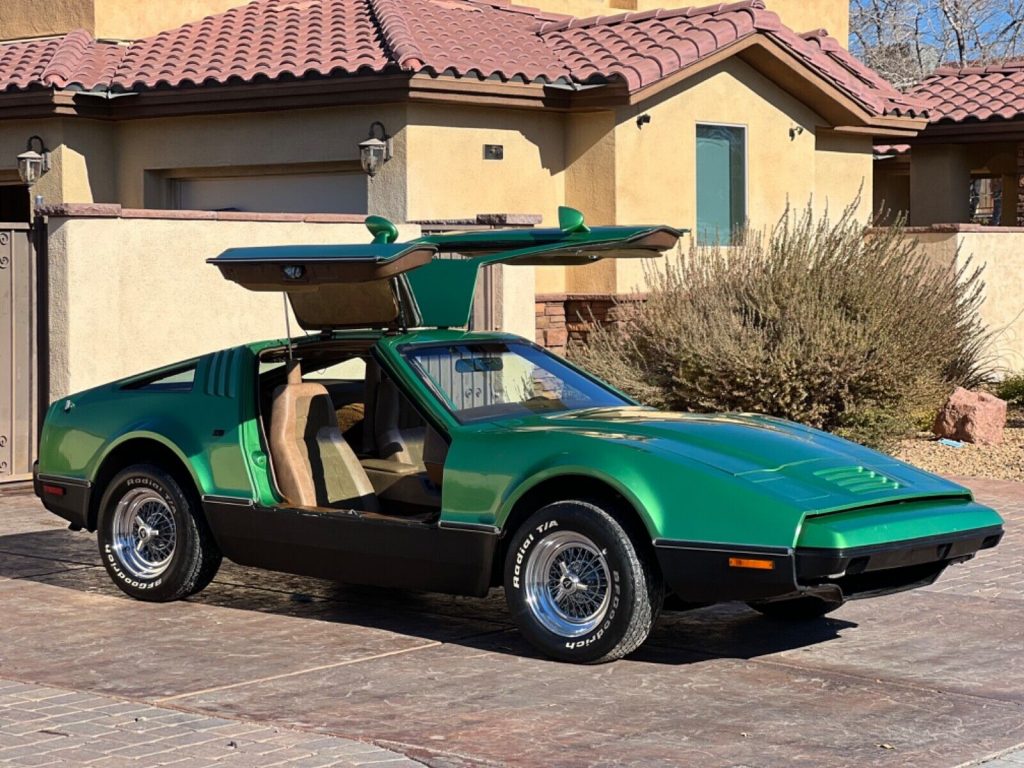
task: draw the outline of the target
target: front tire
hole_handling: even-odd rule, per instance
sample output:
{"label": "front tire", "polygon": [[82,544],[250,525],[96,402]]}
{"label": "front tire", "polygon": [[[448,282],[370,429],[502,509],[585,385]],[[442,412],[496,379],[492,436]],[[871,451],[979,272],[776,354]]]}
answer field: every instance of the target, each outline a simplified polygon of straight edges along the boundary
{"label": "front tire", "polygon": [[98,525],[98,545],[103,564],[114,583],[125,593],[136,599],[157,602],[173,601],[194,594],[210,583],[219,567],[222,556],[200,511],[194,493],[188,493],[169,473],[153,465],[139,464],[123,470],[109,483],[100,503]]}
{"label": "front tire", "polygon": [[581,663],[598,663],[618,659],[637,649],[647,639],[664,598],[661,576],[639,551],[618,521],[599,506],[581,501],[561,501],[548,505],[531,516],[513,535],[506,558],[504,580],[506,597],[512,617],[527,640],[543,653],[556,659]]}

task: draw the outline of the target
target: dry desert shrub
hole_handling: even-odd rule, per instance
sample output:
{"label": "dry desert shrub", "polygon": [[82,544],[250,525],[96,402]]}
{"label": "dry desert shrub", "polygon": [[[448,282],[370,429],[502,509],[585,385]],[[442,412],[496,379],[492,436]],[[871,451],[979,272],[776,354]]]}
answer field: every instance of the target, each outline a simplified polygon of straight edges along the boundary
{"label": "dry desert shrub", "polygon": [[745,411],[771,414],[832,431],[879,447],[928,420],[954,385],[976,386],[991,375],[984,353],[989,336],[977,315],[983,292],[980,270],[967,265],[958,270],[932,262],[901,224],[869,231],[856,220],[854,203],[835,220],[814,215],[810,205],[801,212],[788,211],[769,233],[739,232],[731,248],[695,244],[680,260],[648,268],[649,298],[616,326],[595,329],[587,345],[572,346],[569,356],[646,404],[682,411]]}

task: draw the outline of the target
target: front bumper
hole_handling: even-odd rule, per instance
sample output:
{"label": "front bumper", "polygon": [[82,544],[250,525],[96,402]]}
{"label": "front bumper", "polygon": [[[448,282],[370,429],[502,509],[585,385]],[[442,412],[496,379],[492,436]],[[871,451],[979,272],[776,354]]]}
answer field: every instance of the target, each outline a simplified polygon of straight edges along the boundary
{"label": "front bumper", "polygon": [[[683,601],[697,603],[763,600],[825,589],[841,590],[845,600],[900,591],[932,583],[950,564],[970,559],[977,551],[997,546],[1004,532],[1001,525],[973,530],[848,549],[741,547],[725,544],[661,540],[654,541],[655,552],[667,585]],[[749,564],[753,561],[758,567],[736,566],[736,561]]]}

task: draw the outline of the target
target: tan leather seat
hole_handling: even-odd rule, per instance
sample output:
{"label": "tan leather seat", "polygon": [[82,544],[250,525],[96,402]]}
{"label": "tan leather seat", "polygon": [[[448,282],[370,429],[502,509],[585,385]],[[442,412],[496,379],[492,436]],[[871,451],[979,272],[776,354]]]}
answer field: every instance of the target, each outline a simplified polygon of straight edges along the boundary
{"label": "tan leather seat", "polygon": [[400,393],[393,381],[384,376],[377,387],[374,425],[377,453],[380,458],[402,463],[418,465],[423,463],[423,446],[426,432],[422,427],[402,429],[399,425],[401,412]]}
{"label": "tan leather seat", "polygon": [[273,396],[269,444],[279,490],[292,505],[307,507],[326,507],[378,511],[378,503],[371,484],[356,456],[338,429],[333,405],[325,387],[319,384],[302,382],[298,363],[292,363],[288,375],[288,383],[276,389]]}

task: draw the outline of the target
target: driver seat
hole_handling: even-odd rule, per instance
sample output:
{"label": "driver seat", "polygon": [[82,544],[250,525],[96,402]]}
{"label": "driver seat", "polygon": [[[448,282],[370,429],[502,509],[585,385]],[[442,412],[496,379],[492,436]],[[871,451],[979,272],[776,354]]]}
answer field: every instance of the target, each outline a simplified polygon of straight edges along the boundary
{"label": "driver seat", "polygon": [[289,363],[287,384],[275,388],[272,405],[269,445],[278,486],[289,503],[303,507],[326,507],[374,512],[379,511],[379,505],[368,476],[338,428],[332,401],[325,387],[319,384],[302,382],[299,361]]}

